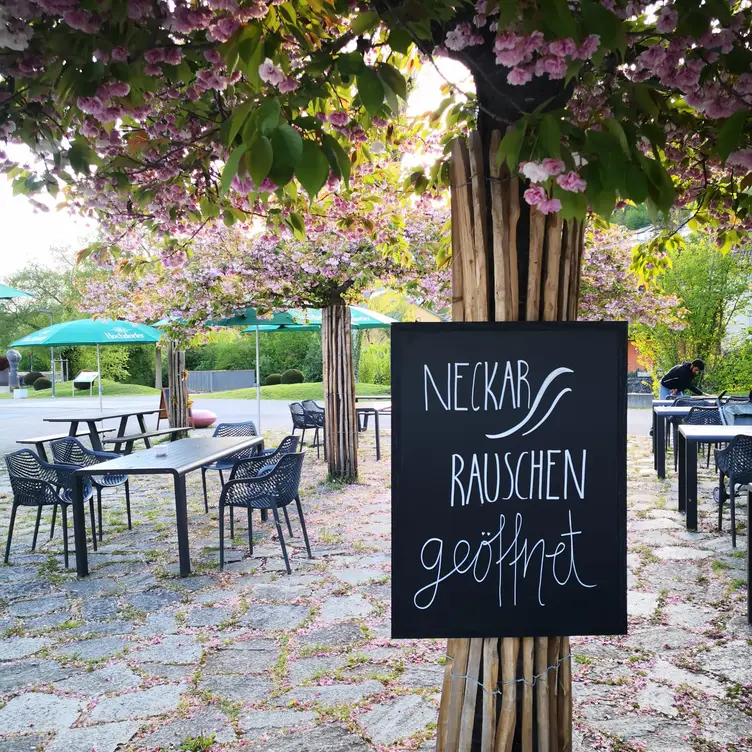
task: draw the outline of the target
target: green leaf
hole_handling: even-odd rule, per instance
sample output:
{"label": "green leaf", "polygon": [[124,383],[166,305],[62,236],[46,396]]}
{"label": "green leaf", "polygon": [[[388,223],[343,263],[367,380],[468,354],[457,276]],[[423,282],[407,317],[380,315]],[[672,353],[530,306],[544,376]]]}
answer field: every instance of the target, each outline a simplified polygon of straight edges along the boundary
{"label": "green leaf", "polygon": [[283,164],[287,164],[293,167],[297,165],[302,155],[303,147],[303,140],[298,131],[286,123],[282,123],[272,132],[271,141],[274,150],[275,160],[279,161]]}
{"label": "green leaf", "polygon": [[295,212],[291,212],[288,216],[286,222],[297,239],[303,242],[306,238],[306,228],[304,220],[302,216]]}
{"label": "green leaf", "polygon": [[274,159],[274,151],[270,140],[265,136],[261,136],[254,144],[251,150],[249,173],[257,189],[269,173]]}
{"label": "green leaf", "polygon": [[632,87],[638,105],[648,114],[653,118],[657,118],[659,114],[659,109],[652,96],[652,89],[645,84],[637,84]]}
{"label": "green leaf", "polygon": [[584,24],[588,32],[599,35],[601,39],[601,44],[609,49],[621,49],[626,43],[626,34],[624,24],[617,16],[595,0],[581,0],[581,10]]}
{"label": "green leaf", "polygon": [[242,144],[235,148],[224,167],[221,180],[221,186],[220,195],[225,195],[229,189],[231,183],[237,172],[239,166],[240,160],[246,151],[246,144]]}
{"label": "green leaf", "polygon": [[618,141],[623,151],[628,159],[630,156],[629,144],[624,130],[620,123],[612,118],[604,120],[604,124],[606,128]]}
{"label": "green leaf", "polygon": [[517,168],[519,161],[519,155],[523,139],[525,134],[526,126],[518,122],[517,124],[508,128],[499,146],[497,157],[499,165],[506,161],[510,171],[514,172]]}
{"label": "green leaf", "polygon": [[742,141],[742,134],[749,114],[747,110],[739,110],[725,120],[718,133],[716,144],[718,153],[722,160],[725,162],[729,155],[739,147]]}
{"label": "green leaf", "polygon": [[347,154],[336,138],[328,134],[324,134],[324,144],[330,151],[334,157],[335,163],[332,167],[336,168],[335,172],[343,178],[347,187],[349,187],[349,182],[351,171],[351,166],[349,158]]}
{"label": "green leaf", "polygon": [[403,75],[393,66],[386,64],[379,65],[379,75],[388,86],[404,101],[407,97],[407,84]]}
{"label": "green leaf", "polygon": [[613,212],[616,201],[616,195],[614,190],[609,188],[605,188],[593,196],[588,197],[591,207],[598,215],[607,220]]}
{"label": "green leaf", "polygon": [[223,219],[225,226],[230,227],[234,225],[235,221],[235,217],[233,213],[229,209],[225,209],[223,213]]}
{"label": "green leaf", "polygon": [[587,212],[587,199],[583,193],[577,193],[563,190],[558,185],[554,187],[554,197],[560,199],[562,206],[560,213],[561,217],[566,220],[574,219],[583,220]]}
{"label": "green leaf", "polygon": [[351,25],[351,29],[354,34],[359,35],[371,30],[377,26],[380,18],[378,13],[375,11],[368,11],[360,14],[354,19]]}
{"label": "green leaf", "polygon": [[231,117],[229,121],[230,124],[228,128],[226,144],[231,147],[235,139],[256,103],[252,100],[249,100],[234,109]]}
{"label": "green leaf", "polygon": [[576,26],[573,15],[569,9],[568,4],[566,0],[541,0],[540,5],[543,17],[543,23],[551,32],[555,32],[559,37],[572,37],[576,35]]}
{"label": "green leaf", "polygon": [[642,170],[635,164],[629,163],[625,165],[624,180],[624,186],[627,197],[637,204],[642,204],[646,199],[648,195],[648,182]]}
{"label": "green leaf", "polygon": [[202,216],[206,218],[214,218],[219,216],[220,210],[218,206],[206,198],[200,199],[200,207]]}
{"label": "green leaf", "polygon": [[259,109],[258,116],[259,129],[261,133],[266,135],[272,131],[278,126],[281,108],[279,100],[275,98],[271,98],[264,101]]}
{"label": "green leaf", "polygon": [[296,176],[303,187],[312,199],[316,196],[327,180],[329,173],[329,163],[322,149],[314,141],[305,140],[303,144],[303,152],[300,162],[295,171]]}
{"label": "green leaf", "polygon": [[362,72],[357,75],[357,83],[358,91],[361,101],[368,112],[372,114],[378,113],[382,108],[384,101],[384,89],[382,83],[377,74],[372,68],[365,68]]}
{"label": "green leaf", "polygon": [[544,116],[540,124],[539,137],[540,141],[548,156],[558,158],[561,156],[561,138],[558,120],[550,113]]}
{"label": "green leaf", "polygon": [[264,59],[264,45],[259,43],[248,63],[244,66],[247,79],[254,91],[261,90],[263,83],[259,74],[259,68]]}
{"label": "green leaf", "polygon": [[399,111],[399,101],[395,93],[386,83],[382,82],[382,84],[384,91],[384,95],[386,103],[390,110],[396,115]]}
{"label": "green leaf", "polygon": [[406,54],[413,41],[413,37],[407,29],[402,28],[398,28],[391,31],[386,44],[394,51],[404,54]]}

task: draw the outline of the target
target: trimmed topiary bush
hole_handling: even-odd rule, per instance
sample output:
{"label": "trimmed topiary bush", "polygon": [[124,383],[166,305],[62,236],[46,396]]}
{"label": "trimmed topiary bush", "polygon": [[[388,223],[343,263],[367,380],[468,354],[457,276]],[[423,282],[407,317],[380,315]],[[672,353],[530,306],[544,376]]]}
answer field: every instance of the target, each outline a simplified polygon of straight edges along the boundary
{"label": "trimmed topiary bush", "polygon": [[267,375],[264,381],[264,385],[267,386],[277,385],[282,383],[282,376],[279,374],[273,373],[268,375]]}
{"label": "trimmed topiary bush", "polygon": [[304,378],[303,374],[300,370],[296,369],[288,369],[282,373],[281,378],[281,383],[286,384],[295,384],[304,382]]}
{"label": "trimmed topiary bush", "polygon": [[35,391],[46,389],[50,389],[52,385],[51,380],[44,377],[38,377],[33,383],[33,387]]}
{"label": "trimmed topiary bush", "polygon": [[42,378],[42,374],[39,372],[32,371],[24,375],[23,379],[24,385],[30,386],[34,384],[38,379]]}

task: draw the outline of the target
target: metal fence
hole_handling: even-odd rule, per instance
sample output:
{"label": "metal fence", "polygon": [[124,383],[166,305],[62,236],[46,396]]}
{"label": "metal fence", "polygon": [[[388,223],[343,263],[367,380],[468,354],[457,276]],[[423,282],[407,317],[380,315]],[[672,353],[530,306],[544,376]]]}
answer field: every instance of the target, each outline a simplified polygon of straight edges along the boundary
{"label": "metal fence", "polygon": [[227,370],[225,371],[189,371],[187,384],[190,393],[203,393],[224,391],[252,387],[256,386],[255,370]]}

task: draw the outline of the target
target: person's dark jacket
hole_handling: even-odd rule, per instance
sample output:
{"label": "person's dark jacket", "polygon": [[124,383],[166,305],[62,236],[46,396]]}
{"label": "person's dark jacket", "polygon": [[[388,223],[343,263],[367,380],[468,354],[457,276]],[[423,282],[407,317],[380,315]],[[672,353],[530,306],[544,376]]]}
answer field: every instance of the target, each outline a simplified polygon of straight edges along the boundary
{"label": "person's dark jacket", "polygon": [[692,372],[692,366],[690,362],[686,362],[675,366],[666,373],[661,380],[660,384],[669,389],[679,392],[690,391],[696,395],[704,394],[693,384],[694,375]]}

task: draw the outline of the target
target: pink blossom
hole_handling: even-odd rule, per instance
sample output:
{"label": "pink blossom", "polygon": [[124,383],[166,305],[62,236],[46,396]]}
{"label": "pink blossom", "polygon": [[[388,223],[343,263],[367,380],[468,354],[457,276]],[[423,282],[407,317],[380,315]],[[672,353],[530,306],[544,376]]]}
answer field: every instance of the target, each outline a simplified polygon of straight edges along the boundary
{"label": "pink blossom", "polygon": [[280,67],[275,66],[271,59],[267,58],[259,67],[259,77],[265,82],[277,86],[281,83],[284,78],[284,75]]}
{"label": "pink blossom", "polygon": [[579,59],[586,60],[590,59],[597,50],[600,44],[600,38],[598,35],[590,34],[578,48],[573,57],[575,59]]}
{"label": "pink blossom", "polygon": [[542,166],[548,173],[550,177],[562,173],[565,169],[565,163],[561,159],[547,158],[542,161]]}
{"label": "pink blossom", "polygon": [[143,53],[144,60],[149,64],[153,64],[160,63],[165,61],[165,50],[161,49],[150,49]]}
{"label": "pink blossom", "polygon": [[525,60],[526,57],[523,46],[518,46],[512,49],[506,49],[496,53],[496,60],[497,64],[507,67],[516,67]]}
{"label": "pink blossom", "polygon": [[230,17],[224,17],[210,27],[209,36],[215,41],[224,42],[230,39],[230,38],[240,26],[239,22]]}
{"label": "pink blossom", "polygon": [[171,65],[178,65],[182,61],[183,57],[183,51],[178,47],[174,47],[169,49],[165,53],[165,62]]}
{"label": "pink blossom", "polygon": [[272,181],[267,177],[260,183],[259,188],[259,192],[272,192],[277,190],[278,186]]}
{"label": "pink blossom", "polygon": [[576,172],[572,171],[564,175],[560,175],[557,179],[558,186],[567,191],[580,193],[585,191],[587,187],[587,182],[580,177]]}
{"label": "pink blossom", "polygon": [[509,71],[507,78],[507,82],[511,85],[523,85],[529,82],[533,77],[533,72],[530,68],[522,67],[516,67]]}
{"label": "pink blossom", "polygon": [[642,67],[647,68],[654,71],[666,58],[666,50],[661,44],[655,44],[639,55],[638,61]]}
{"label": "pink blossom", "polygon": [[726,162],[727,165],[742,167],[749,170],[752,170],[752,149],[745,149],[736,151],[730,154]]}
{"label": "pink blossom", "polygon": [[[552,79],[563,79],[566,74],[568,66],[565,60],[561,58],[549,57],[542,59],[541,64],[542,71],[546,73]],[[539,68],[536,64],[536,73],[538,73]]]}
{"label": "pink blossom", "polygon": [[268,8],[265,4],[260,2],[254,3],[246,9],[250,18],[259,19],[264,18],[268,12]]}
{"label": "pink blossom", "polygon": [[71,27],[85,33],[93,34],[98,32],[100,27],[100,22],[93,17],[88,11],[78,9],[65,12],[62,19]]}
{"label": "pink blossom", "polygon": [[670,33],[676,28],[678,21],[678,13],[672,5],[665,5],[660,12],[656,24],[656,29],[663,33]]}
{"label": "pink blossom", "polygon": [[128,8],[127,10],[128,18],[135,21],[142,20],[151,15],[151,3],[147,0],[128,0]]}
{"label": "pink blossom", "polygon": [[148,64],[144,66],[144,74],[148,76],[154,77],[162,75],[162,71],[160,66],[155,64]]}
{"label": "pink blossom", "polygon": [[350,119],[346,112],[341,111],[337,111],[332,113],[328,116],[328,120],[332,125],[339,126],[346,126]]}
{"label": "pink blossom", "polygon": [[127,62],[128,58],[128,54],[126,48],[121,46],[119,46],[112,49],[111,58],[113,62]]}
{"label": "pink blossom", "polygon": [[223,64],[223,60],[219,52],[215,49],[204,50],[204,58],[210,63],[216,65]]}
{"label": "pink blossom", "polygon": [[557,57],[563,57],[572,56],[577,50],[577,46],[573,39],[569,38],[557,40],[549,44],[549,53]]}
{"label": "pink blossom", "polygon": [[290,77],[284,77],[282,81],[279,83],[278,88],[281,93],[289,93],[294,91],[298,88],[299,84],[296,80]]}
{"label": "pink blossom", "polygon": [[548,199],[545,189],[538,185],[534,185],[526,190],[523,195],[526,202],[532,206],[537,206]]}
{"label": "pink blossom", "polygon": [[527,162],[521,165],[521,173],[533,183],[538,183],[545,182],[550,176],[549,171],[541,164],[534,162]]}
{"label": "pink blossom", "polygon": [[562,207],[561,203],[559,199],[551,198],[553,199],[548,199],[538,204],[537,207],[538,211],[544,214],[548,214],[555,213],[560,211]]}
{"label": "pink blossom", "polygon": [[494,51],[499,52],[506,50],[514,49],[521,40],[521,38],[507,30],[505,30],[496,37],[494,44]]}

